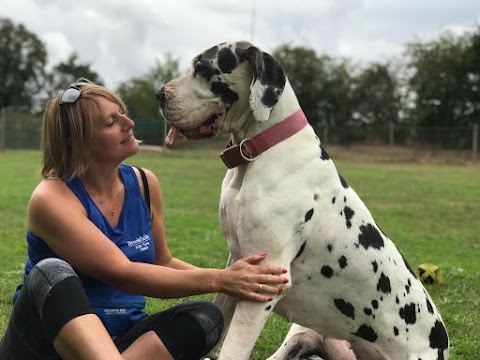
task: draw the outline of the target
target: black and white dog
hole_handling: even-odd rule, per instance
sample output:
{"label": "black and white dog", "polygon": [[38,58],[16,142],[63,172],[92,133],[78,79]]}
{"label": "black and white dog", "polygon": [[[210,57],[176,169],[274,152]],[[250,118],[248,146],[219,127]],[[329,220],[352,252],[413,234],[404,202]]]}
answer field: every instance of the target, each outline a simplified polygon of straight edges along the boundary
{"label": "black and white dog", "polygon": [[270,359],[302,359],[314,354],[329,359],[361,359],[444,360],[448,358],[449,341],[443,321],[432,300],[394,244],[378,227],[364,203],[341,176],[305,117],[282,68],[271,56],[247,42],[231,42],[212,47],[193,59],[191,72],[168,83],[157,94],[161,110],[172,127],[165,144],[172,146],[177,131],[189,139],[209,138],[219,132],[232,134],[232,142],[221,157],[229,169],[223,181],[220,204],[220,219],[230,250],[229,262],[254,254],[268,253],[267,261],[288,269],[289,282],[284,291],[267,304],[240,300],[219,294],[215,301],[224,311],[227,332],[221,351],[210,354],[210,358],[247,360],[270,313],[274,311],[294,323],[284,343]]}

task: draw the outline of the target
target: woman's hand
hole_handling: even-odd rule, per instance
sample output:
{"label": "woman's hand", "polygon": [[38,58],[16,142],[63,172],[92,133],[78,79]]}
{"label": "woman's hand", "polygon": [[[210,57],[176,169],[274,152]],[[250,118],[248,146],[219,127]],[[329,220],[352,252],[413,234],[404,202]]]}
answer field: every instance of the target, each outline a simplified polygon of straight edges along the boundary
{"label": "woman's hand", "polygon": [[284,289],[278,285],[287,284],[288,280],[282,275],[288,271],[275,265],[263,265],[259,264],[266,258],[266,254],[252,256],[239,260],[220,272],[219,281],[220,292],[233,296],[249,300],[261,302],[272,301],[272,295],[282,293]]}

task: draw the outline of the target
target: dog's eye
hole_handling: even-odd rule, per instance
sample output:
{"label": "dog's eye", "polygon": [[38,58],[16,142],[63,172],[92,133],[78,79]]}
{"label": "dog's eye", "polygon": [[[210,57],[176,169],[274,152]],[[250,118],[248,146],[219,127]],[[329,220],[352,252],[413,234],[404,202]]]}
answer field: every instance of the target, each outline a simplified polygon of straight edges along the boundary
{"label": "dog's eye", "polygon": [[204,63],[200,63],[196,65],[194,71],[195,76],[198,75],[202,76],[203,75],[208,74],[210,69],[208,65]]}

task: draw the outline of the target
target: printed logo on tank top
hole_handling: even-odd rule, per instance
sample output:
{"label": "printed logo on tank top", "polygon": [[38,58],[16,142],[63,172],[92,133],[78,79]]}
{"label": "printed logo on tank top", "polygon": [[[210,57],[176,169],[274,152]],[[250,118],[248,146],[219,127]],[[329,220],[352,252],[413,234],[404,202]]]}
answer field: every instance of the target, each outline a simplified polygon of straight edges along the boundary
{"label": "printed logo on tank top", "polygon": [[104,313],[106,316],[117,315],[126,315],[127,313],[126,309],[124,308],[105,308],[107,309],[103,309]]}
{"label": "printed logo on tank top", "polygon": [[149,249],[150,239],[151,239],[149,234],[145,234],[143,235],[138,237],[134,240],[131,240],[127,241],[127,245],[131,248],[135,248],[135,249],[143,252]]}

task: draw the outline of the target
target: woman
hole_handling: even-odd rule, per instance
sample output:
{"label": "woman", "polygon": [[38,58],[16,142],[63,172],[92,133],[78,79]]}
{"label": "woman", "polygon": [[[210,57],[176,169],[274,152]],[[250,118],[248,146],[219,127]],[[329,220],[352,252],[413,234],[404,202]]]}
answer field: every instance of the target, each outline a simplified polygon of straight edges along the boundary
{"label": "woman", "polygon": [[199,268],[173,257],[165,239],[161,190],[158,180],[152,172],[122,164],[124,160],[138,152],[139,146],[133,134],[134,122],[127,116],[125,104],[115,93],[81,78],[47,104],[42,127],[43,179],[32,194],[27,213],[28,260],[26,266],[24,284],[18,288],[9,325],[0,345],[0,360],[47,359],[136,359],[198,359],[207,353],[219,340],[223,325],[221,313],[212,303],[205,301],[185,303],[163,312],[151,315],[145,314],[145,296],[160,298],[175,298],[207,293],[220,292],[254,301],[266,302],[283,290],[279,287],[285,280],[281,274],[287,271],[272,265],[262,265],[265,254],[245,258],[222,270]]}

